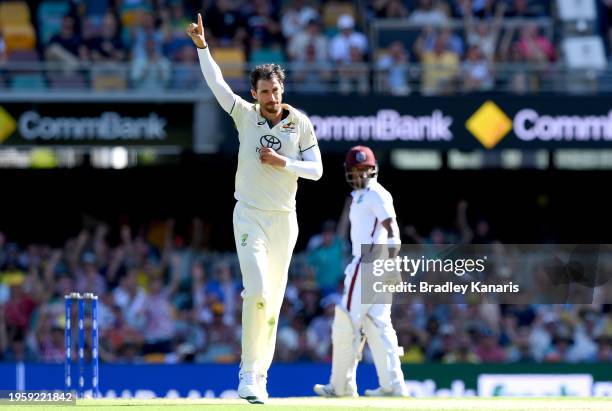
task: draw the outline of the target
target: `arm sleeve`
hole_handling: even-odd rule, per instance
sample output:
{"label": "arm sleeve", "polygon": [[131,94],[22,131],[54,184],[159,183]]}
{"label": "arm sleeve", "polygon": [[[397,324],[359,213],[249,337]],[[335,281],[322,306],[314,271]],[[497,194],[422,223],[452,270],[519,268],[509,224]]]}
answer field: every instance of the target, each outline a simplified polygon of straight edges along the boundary
{"label": "arm sleeve", "polygon": [[321,155],[319,147],[315,145],[302,153],[303,161],[294,160],[287,158],[285,168],[293,172],[299,177],[317,181],[322,177],[323,171]]}
{"label": "arm sleeve", "polygon": [[302,158],[302,161],[287,158],[285,167],[300,177],[317,181],[322,177],[323,171],[321,155],[317,142],[313,126],[308,118],[304,118],[300,132],[299,141],[299,147]]}
{"label": "arm sleeve", "polygon": [[378,192],[374,192],[371,204],[372,211],[378,220],[381,222],[389,218],[395,218],[396,214],[394,208],[392,199],[390,195],[386,195]]}
{"label": "arm sleeve", "polygon": [[236,97],[228,85],[223,78],[221,71],[219,67],[210,54],[209,46],[204,49],[198,48],[198,55],[201,69],[207,84],[220,105],[226,113],[231,113]]}

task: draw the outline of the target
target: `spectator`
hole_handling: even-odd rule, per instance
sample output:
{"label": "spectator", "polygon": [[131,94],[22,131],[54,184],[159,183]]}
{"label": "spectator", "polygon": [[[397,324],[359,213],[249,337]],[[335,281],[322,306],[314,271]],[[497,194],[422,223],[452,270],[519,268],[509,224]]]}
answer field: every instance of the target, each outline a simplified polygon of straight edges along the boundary
{"label": "spectator", "polygon": [[105,291],[106,287],[106,283],[103,277],[101,276],[97,267],[97,260],[95,254],[91,252],[87,252],[83,255],[82,264],[83,262],[82,269],[78,270],[76,274],[76,288],[79,293],[92,292],[98,295],[102,295]]}
{"label": "spectator", "polygon": [[543,35],[539,33],[538,28],[535,24],[529,24],[522,28],[520,34],[520,38],[518,41],[518,50],[523,60],[530,63],[540,63],[551,62],[556,59],[556,51],[551,41]]}
{"label": "spectator", "polygon": [[[314,62],[321,63],[326,63],[328,60],[328,46],[327,39],[321,32],[320,22],[316,19],[310,19],[306,25],[305,29],[295,34],[289,42],[287,52],[290,60],[298,62],[306,62],[311,56],[308,54],[314,54]],[[310,46],[313,50],[307,50]]]}
{"label": "spectator", "polygon": [[226,325],[234,325],[237,301],[239,301],[240,289],[241,287],[237,281],[233,278],[230,266],[225,262],[219,261],[214,268],[213,273],[214,278],[209,284],[207,291],[207,296],[215,296],[216,299],[223,304],[224,312],[223,319]]}
{"label": "spectator", "polygon": [[514,28],[508,28],[504,33],[501,40],[498,53],[499,61],[513,63],[513,70],[505,79],[508,91],[518,94],[524,94],[530,91],[537,91],[537,76],[532,75],[526,67],[523,67],[525,62],[519,50],[518,45],[513,39],[515,32]]}
{"label": "spectator", "polygon": [[[2,317],[2,310],[0,310],[0,360],[10,362],[34,362],[40,360],[32,349],[26,344],[25,337],[25,332],[19,331],[13,334],[9,340],[5,334],[3,342]],[[6,350],[2,348],[6,346]]]}
{"label": "spectator", "polygon": [[143,323],[140,314],[143,310],[146,299],[146,293],[144,289],[138,285],[137,278],[137,270],[132,267],[120,281],[119,286],[113,290],[113,296],[115,304],[121,309],[123,318],[125,318],[127,324],[132,327],[137,329],[141,329]]}
{"label": "spectator", "polygon": [[201,262],[194,262],[191,267],[192,287],[192,300],[193,304],[194,318],[199,322],[209,324],[212,320],[212,313],[209,308],[207,292],[206,272]]}
{"label": "spectator", "polygon": [[324,296],[332,293],[335,289],[339,280],[343,277],[345,244],[343,239],[339,237],[336,231],[336,225],[332,220],[325,222],[321,235],[322,243],[308,254],[308,263],[314,272],[317,284]]}
{"label": "spectator", "polygon": [[182,0],[171,0],[168,8],[162,8],[160,11],[162,18],[162,30],[164,33],[164,54],[167,56],[173,56],[183,47],[187,45],[192,46],[191,41],[185,35],[185,29],[191,21],[187,16],[188,15],[185,11]]}
{"label": "spectator", "polygon": [[235,335],[232,327],[223,320],[224,316],[224,305],[219,302],[215,302],[210,309],[213,314],[213,319],[209,329],[206,350],[202,355],[198,356],[197,361],[202,362],[231,363],[238,361],[238,354],[239,350],[236,341]]}
{"label": "spectator", "polygon": [[574,341],[569,330],[566,328],[560,328],[555,335],[552,341],[552,344],[544,355],[544,362],[572,362],[571,351]]}
{"label": "spectator", "polygon": [[170,77],[170,64],[168,60],[158,52],[154,40],[150,39],[146,42],[146,54],[141,57],[137,57],[133,60],[131,68],[131,78],[133,83],[136,88],[151,90],[164,88]]}
{"label": "spectator", "polygon": [[207,29],[207,41],[214,47],[243,47],[246,40],[247,34],[242,16],[232,0],[215,0],[210,8],[204,14],[204,24]]}
{"label": "spectator", "polygon": [[[448,39],[447,49],[455,53],[460,57],[464,54],[464,44],[463,39],[448,26],[445,26],[439,29],[434,29],[431,27],[426,27],[415,43],[415,47],[422,47],[424,51],[433,51],[437,40],[440,36]],[[422,41],[422,45],[418,43]]]}
{"label": "spectator", "polygon": [[281,47],[284,43],[284,39],[281,30],[280,19],[276,9],[269,0],[254,0],[251,10],[247,13],[246,20],[246,25],[251,49]]}
{"label": "spectator", "polygon": [[294,314],[289,319],[289,323],[283,326],[279,324],[279,327],[277,335],[277,346],[276,355],[279,361],[285,362],[296,361],[299,355],[304,353],[303,352],[300,339],[301,334],[307,329],[303,317],[299,314]]}
{"label": "spectator", "polygon": [[506,359],[506,355],[503,349],[500,347],[496,336],[490,328],[486,327],[480,331],[480,342],[476,348],[475,352],[481,362],[504,362]]}
{"label": "spectator", "polygon": [[448,15],[442,11],[439,5],[434,4],[434,0],[419,0],[418,4],[415,10],[410,14],[409,19],[411,23],[419,25],[438,26],[445,24],[448,20]]}
{"label": "spectator", "polygon": [[466,60],[462,63],[461,76],[463,81],[462,88],[463,92],[486,91],[493,89],[493,77],[489,62],[483,55],[478,45],[471,45],[468,50]]}
{"label": "spectator", "polygon": [[309,345],[312,349],[314,355],[318,361],[326,361],[331,360],[330,352],[331,346],[331,330],[335,309],[335,304],[329,302],[323,306],[324,310],[322,315],[315,317],[308,326],[307,333]]}
{"label": "spectator", "polygon": [[303,320],[305,325],[309,325],[313,319],[321,314],[323,310],[319,304],[320,298],[320,291],[316,283],[309,278],[305,278],[301,281],[299,294],[301,305],[299,313]]}
{"label": "spectator", "polygon": [[578,317],[573,320],[576,322],[574,334],[575,343],[568,354],[570,362],[582,362],[587,360],[596,356],[597,350],[597,345],[595,341],[601,330],[602,323],[598,321],[599,319],[595,311],[589,308],[586,308],[579,311]]}
{"label": "spectator", "polygon": [[474,45],[479,46],[481,51],[485,58],[491,62],[494,60],[498,40],[504,13],[506,9],[506,2],[499,2],[495,10],[495,17],[492,22],[484,19],[478,20],[474,20],[472,13],[468,13],[464,15],[464,24],[465,36],[468,46]]}
{"label": "spectator", "polygon": [[409,363],[414,364],[419,363],[423,363],[427,360],[423,348],[423,337],[415,331],[405,332],[399,333],[398,339],[398,343],[404,350],[404,354],[400,358],[401,363]]}
{"label": "spectator", "polygon": [[32,296],[24,292],[23,286],[24,276],[14,276],[8,277],[5,272],[4,281],[10,285],[10,298],[3,306],[5,323],[10,337],[14,333],[25,333],[27,330],[35,309],[38,305],[36,299]]}
{"label": "spectator", "polygon": [[55,363],[60,363],[65,360],[64,335],[64,328],[59,324],[51,324],[48,318],[42,316],[39,320],[41,325],[38,331],[38,341],[37,339],[40,357],[44,362]]}
{"label": "spectator", "polygon": [[529,327],[525,326],[519,327],[515,337],[511,339],[512,344],[508,351],[507,356],[507,361],[512,362],[534,362],[535,360],[532,351],[530,341],[530,331]]}
{"label": "spectator", "polygon": [[375,0],[372,5],[376,18],[387,18],[404,19],[408,17],[409,13],[407,8],[404,3],[400,0]]}
{"label": "spectator", "polygon": [[596,341],[597,345],[597,352],[592,361],[599,362],[608,362],[612,361],[612,332],[608,331],[606,333],[601,335],[597,337]]}
{"label": "spectator", "polygon": [[444,94],[451,94],[455,89],[455,84],[459,69],[459,55],[455,52],[451,50],[449,46],[450,38],[448,32],[441,32],[437,37],[432,51],[425,51],[420,44],[422,42],[421,38],[417,40],[415,47],[420,60],[422,64],[422,80],[421,85],[423,94],[427,95]]}
{"label": "spectator", "polygon": [[538,17],[542,16],[542,13],[538,11],[538,2],[534,2],[534,4],[530,4],[530,0],[512,0],[510,6],[507,10],[505,14],[506,17],[519,18],[529,18]]}
{"label": "spectator", "polygon": [[203,79],[199,68],[196,64],[198,60],[195,48],[191,45],[184,45],[177,53],[177,63],[173,67],[174,69],[172,75],[171,88],[178,90],[188,90],[192,91],[203,86]]}
{"label": "spectator", "polygon": [[507,0],[500,1],[498,0],[453,0],[452,10],[453,16],[461,18],[467,15],[471,15],[479,19],[489,19],[493,17],[497,8],[503,3],[504,7]]}
{"label": "spectator", "polygon": [[442,358],[442,362],[447,364],[462,363],[475,364],[481,362],[480,358],[471,349],[472,345],[468,336],[461,332],[460,335],[456,336],[457,341],[455,345],[453,350],[446,353]]}
{"label": "spectator", "polygon": [[303,32],[309,23],[314,20],[315,22],[319,17],[319,16],[316,10],[307,4],[306,0],[292,0],[288,3],[288,7],[282,15],[281,26],[282,24],[282,33],[286,39],[290,40],[297,34]]}
{"label": "spectator", "polygon": [[338,72],[338,89],[341,94],[348,94],[356,91],[360,94],[364,95],[368,93],[370,85],[369,86],[368,68],[365,64],[364,56],[357,47],[351,46],[349,51],[350,59],[350,64],[339,67]]}
{"label": "spectator", "polygon": [[400,41],[395,41],[387,48],[388,52],[378,60],[377,66],[381,73],[385,90],[387,90],[393,95],[404,96],[410,94],[411,91],[408,80],[409,76],[408,55],[403,43]]}
{"label": "spectator", "polygon": [[343,65],[350,64],[356,60],[363,61],[368,48],[368,44],[366,36],[354,29],[355,24],[352,16],[345,14],[338,18],[337,26],[340,32],[333,38],[330,44],[330,54],[331,58],[334,63]]}
{"label": "spectator", "polygon": [[144,353],[167,353],[171,352],[172,346],[172,340],[175,334],[173,314],[173,309],[170,303],[170,299],[176,290],[177,284],[175,278],[167,287],[163,287],[162,279],[157,278],[152,280],[151,286],[148,294],[139,313],[143,316],[144,322],[143,334],[145,339]]}
{"label": "spectator", "polygon": [[292,63],[293,73],[292,78],[294,82],[293,90],[300,93],[316,93],[323,94],[328,92],[330,82],[332,78],[332,69],[330,64],[326,61],[321,61],[317,60],[317,51],[316,47],[312,42],[306,46],[304,60],[297,60]]}
{"label": "spectator", "polygon": [[164,33],[158,28],[154,17],[151,12],[142,12],[140,15],[139,22],[134,31],[131,60],[137,60],[145,58],[153,53],[158,56],[162,56],[163,49]]}
{"label": "spectator", "polygon": [[51,37],[45,49],[45,58],[49,61],[61,62],[66,71],[71,71],[79,67],[81,60],[86,60],[87,56],[87,51],[75,29],[75,21],[73,17],[69,16],[65,16],[62,20],[60,32]]}

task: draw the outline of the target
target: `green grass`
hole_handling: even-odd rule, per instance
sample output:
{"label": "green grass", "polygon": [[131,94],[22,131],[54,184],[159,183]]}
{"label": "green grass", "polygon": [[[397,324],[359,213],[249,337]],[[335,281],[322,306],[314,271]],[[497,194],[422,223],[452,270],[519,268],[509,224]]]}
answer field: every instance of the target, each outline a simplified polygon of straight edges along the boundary
{"label": "green grass", "polygon": [[582,410],[612,410],[612,398],[574,398],[562,397],[540,398],[411,398],[404,399],[390,398],[327,399],[315,397],[306,397],[302,398],[281,398],[271,399],[264,405],[251,405],[240,399],[154,399],[150,400],[122,399],[77,400],[76,407],[72,405],[34,406],[20,405],[0,406],[0,409],[9,411],[42,409],[53,411],[68,411],[80,408],[85,411],[112,410],[155,411],[204,410],[235,411],[255,408],[264,410],[293,411],[303,410],[307,411],[346,410],[354,411],[403,410],[419,411],[423,410],[482,411],[569,410],[575,411]]}

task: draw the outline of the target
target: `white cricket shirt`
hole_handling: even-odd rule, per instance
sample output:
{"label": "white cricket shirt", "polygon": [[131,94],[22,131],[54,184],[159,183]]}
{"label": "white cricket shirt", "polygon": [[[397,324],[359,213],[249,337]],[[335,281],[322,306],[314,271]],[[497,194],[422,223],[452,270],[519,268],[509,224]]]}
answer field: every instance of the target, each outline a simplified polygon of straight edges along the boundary
{"label": "white cricket shirt", "polygon": [[259,209],[269,211],[294,211],[298,176],[293,172],[285,168],[262,164],[259,157],[260,147],[268,147],[273,149],[281,155],[294,160],[302,160],[301,153],[317,145],[317,141],[312,124],[308,118],[296,109],[286,104],[281,105],[290,112],[288,116],[271,128],[265,118],[261,115],[258,104],[250,103],[236,95],[230,114],[237,128],[240,145],[239,149],[237,170],[235,178],[235,191],[234,195],[237,200]]}
{"label": "white cricket shirt", "polygon": [[352,255],[355,257],[361,257],[361,246],[367,244],[386,244],[388,235],[387,230],[382,226],[382,222],[387,219],[396,217],[391,194],[379,183],[375,179],[371,179],[367,187],[363,189],[355,190],[351,193],[352,199],[349,215],[350,223],[350,235],[352,246]]}

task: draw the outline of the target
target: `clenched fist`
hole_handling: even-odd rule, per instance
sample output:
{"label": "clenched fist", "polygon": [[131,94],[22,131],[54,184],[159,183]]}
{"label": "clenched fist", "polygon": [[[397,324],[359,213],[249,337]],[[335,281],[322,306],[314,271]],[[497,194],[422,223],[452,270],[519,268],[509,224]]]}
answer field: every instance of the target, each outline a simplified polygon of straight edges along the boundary
{"label": "clenched fist", "polygon": [[205,39],[203,26],[202,17],[200,13],[198,13],[198,24],[193,23],[189,24],[186,31],[189,36],[192,40],[195,45],[199,48],[206,48],[207,46]]}
{"label": "clenched fist", "polygon": [[286,167],[286,162],[285,157],[281,156],[280,154],[276,153],[276,151],[271,148],[266,147],[262,147],[259,152],[260,156],[260,160],[262,164],[266,164],[281,167]]}

